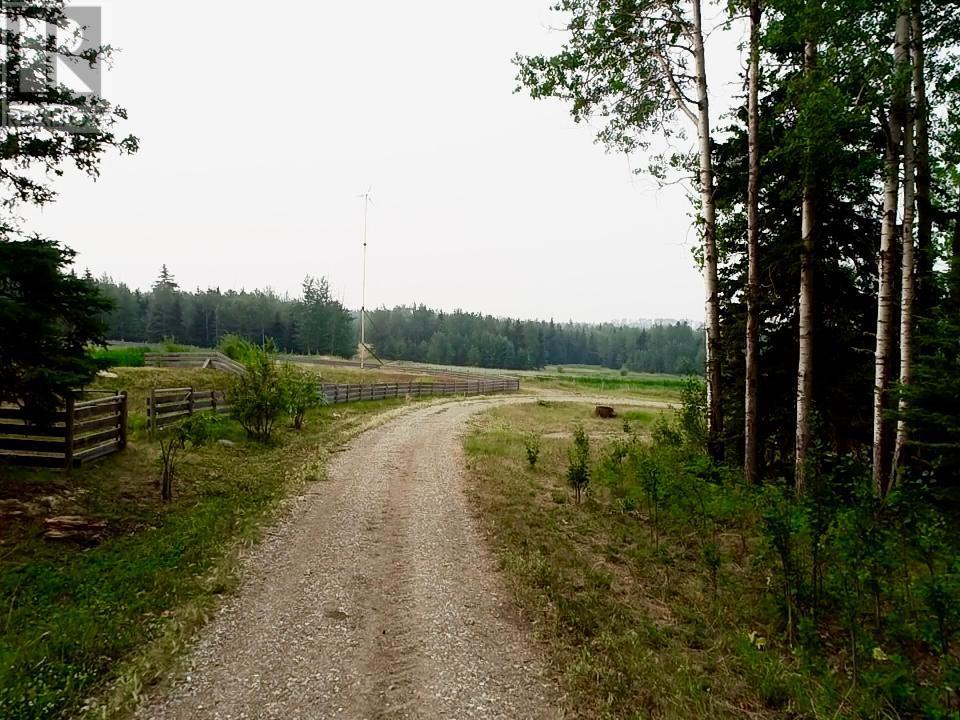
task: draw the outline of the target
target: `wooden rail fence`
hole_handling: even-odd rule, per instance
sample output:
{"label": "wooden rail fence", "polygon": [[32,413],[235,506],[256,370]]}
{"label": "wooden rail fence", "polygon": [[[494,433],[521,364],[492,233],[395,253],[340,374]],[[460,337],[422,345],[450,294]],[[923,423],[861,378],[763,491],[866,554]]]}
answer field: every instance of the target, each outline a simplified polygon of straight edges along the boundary
{"label": "wooden rail fence", "polygon": [[[467,380],[452,382],[426,383],[418,382],[365,384],[323,384],[319,386],[319,392],[325,404],[335,404],[409,397],[415,398],[448,395],[476,395],[519,390],[519,378],[496,378]],[[196,390],[191,387],[178,388],[157,388],[152,390],[147,400],[148,427],[152,435],[194,412],[207,411],[222,413],[230,412],[230,407],[223,392],[212,390]]]}
{"label": "wooden rail fence", "polygon": [[246,371],[243,365],[233,360],[220,352],[212,351],[201,351],[199,352],[158,353],[146,353],[145,358],[145,364],[149,366],[177,368],[209,368],[237,375],[243,375]]}
{"label": "wooden rail fence", "polygon": [[422,397],[452,395],[476,395],[493,393],[518,391],[520,383],[519,378],[502,377],[490,379],[477,379],[430,383],[415,382],[401,383],[355,384],[323,384],[321,391],[327,404],[335,404],[406,397]]}
{"label": "wooden rail fence", "polygon": [[127,443],[127,421],[128,405],[126,392],[122,391],[104,397],[83,401],[68,397],[63,408],[55,413],[52,424],[44,428],[28,423],[19,407],[0,407],[0,462],[37,467],[69,468],[97,460],[123,449]]}
{"label": "wooden rail fence", "polygon": [[160,431],[184,417],[200,411],[209,411],[226,414],[230,409],[223,391],[213,390],[196,390],[190,386],[185,388],[154,388],[147,399],[148,428],[152,435]]}

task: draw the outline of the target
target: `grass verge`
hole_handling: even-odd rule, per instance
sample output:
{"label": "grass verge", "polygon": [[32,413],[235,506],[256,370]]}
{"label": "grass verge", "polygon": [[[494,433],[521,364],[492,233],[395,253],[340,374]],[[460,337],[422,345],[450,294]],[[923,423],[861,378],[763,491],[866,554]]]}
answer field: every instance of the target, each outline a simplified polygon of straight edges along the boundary
{"label": "grass verge", "polygon": [[[618,440],[615,420],[604,423],[591,417],[591,405],[560,404],[501,407],[480,418],[466,442],[473,500],[481,511],[519,601],[549,645],[573,718],[711,718],[784,717],[787,679],[781,663],[756,648],[756,639],[767,634],[763,627],[751,628],[742,600],[758,583],[748,565],[736,562],[743,556],[740,537],[722,536],[723,568],[714,587],[694,543],[651,532],[646,511],[604,483],[598,469],[583,504],[577,505],[565,479],[571,431],[578,422],[589,434],[595,462]],[[540,459],[533,469],[526,463],[525,440],[533,433],[543,438]],[[631,418],[631,432],[647,433],[657,416],[649,414]]]}
{"label": "grass verge", "polygon": [[[926,482],[908,479],[882,503],[875,499],[868,467],[824,453],[816,463],[815,483],[802,497],[772,480],[759,487],[744,484],[738,469],[715,465],[702,453],[702,419],[686,406],[673,422],[656,423],[649,442],[650,418],[634,417],[629,434],[598,430],[586,406],[541,405],[498,409],[482,420],[467,441],[475,500],[487,522],[520,602],[536,620],[551,648],[575,718],[960,718],[960,577],[955,516]],[[592,479],[586,501],[575,505],[566,482],[572,428],[579,422],[590,436]],[[540,444],[540,460],[530,468],[530,448]]]}

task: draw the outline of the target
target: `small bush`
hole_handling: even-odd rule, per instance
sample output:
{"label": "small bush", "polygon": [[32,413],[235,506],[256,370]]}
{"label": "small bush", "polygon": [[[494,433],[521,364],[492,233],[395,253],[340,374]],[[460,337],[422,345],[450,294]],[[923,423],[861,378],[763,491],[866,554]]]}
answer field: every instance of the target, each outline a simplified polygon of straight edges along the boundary
{"label": "small bush", "polygon": [[539,435],[535,434],[528,434],[525,438],[524,443],[527,462],[530,468],[534,468],[538,461],[541,449],[541,439]]}
{"label": "small bush", "polygon": [[260,441],[270,440],[276,421],[286,409],[286,395],[280,372],[272,354],[265,348],[253,347],[245,364],[247,372],[243,375],[237,377],[228,395],[233,415],[250,436]]}
{"label": "small bush", "polygon": [[283,392],[285,409],[292,419],[294,428],[298,430],[302,428],[305,415],[308,410],[322,404],[322,400],[320,384],[315,375],[290,363],[285,363],[280,369],[280,380]]}
{"label": "small bush", "polygon": [[255,358],[257,352],[259,347],[236,334],[227,334],[222,337],[219,342],[217,348],[219,351],[231,359],[245,365],[249,361]]}
{"label": "small bush", "polygon": [[135,347],[124,347],[96,348],[89,351],[90,356],[104,369],[112,367],[143,367],[145,363],[145,355],[151,348],[144,346]]}
{"label": "small bush", "polygon": [[222,424],[222,418],[214,413],[205,412],[191,415],[166,430],[160,440],[161,498],[164,502],[172,502],[172,488],[176,470],[176,464],[179,454],[189,446],[200,447],[213,440]]}
{"label": "small bush", "polygon": [[575,492],[577,504],[581,502],[583,492],[587,487],[590,481],[590,469],[589,465],[590,457],[589,439],[582,426],[578,425],[573,433],[574,443],[569,452],[567,480]]}

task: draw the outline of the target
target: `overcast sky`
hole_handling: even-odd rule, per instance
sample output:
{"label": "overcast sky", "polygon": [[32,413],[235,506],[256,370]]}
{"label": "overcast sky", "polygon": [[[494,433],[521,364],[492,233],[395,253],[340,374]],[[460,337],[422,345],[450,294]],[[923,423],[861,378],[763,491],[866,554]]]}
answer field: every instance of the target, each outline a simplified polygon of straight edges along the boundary
{"label": "overcast sky", "polygon": [[[550,50],[562,41],[548,0],[410,0],[228,1],[105,2],[105,40],[121,49],[106,85],[108,97],[129,110],[127,130],[139,136],[143,147],[136,156],[106,157],[97,183],[71,172],[56,182],[60,201],[28,217],[28,228],[61,240],[79,252],[78,266],[145,289],[165,262],[183,287],[270,288],[295,295],[305,274],[326,275],[338,297],[354,309],[361,303],[362,192],[372,185],[374,203],[369,216],[368,307],[418,302],[448,310],[459,308],[504,316],[585,321],[643,318],[702,318],[702,283],[690,253],[696,240],[683,187],[662,188],[631,171],[646,164],[645,158],[608,155],[593,139],[595,128],[574,125],[564,105],[515,93],[514,53]],[[734,35],[713,36],[714,123],[728,104],[741,60]]]}

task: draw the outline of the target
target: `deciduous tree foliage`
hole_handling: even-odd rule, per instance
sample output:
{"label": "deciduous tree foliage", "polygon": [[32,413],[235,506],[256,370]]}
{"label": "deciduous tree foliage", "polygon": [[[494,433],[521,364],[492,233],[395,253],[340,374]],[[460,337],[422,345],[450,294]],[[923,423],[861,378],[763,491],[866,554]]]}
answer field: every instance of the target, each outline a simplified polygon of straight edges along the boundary
{"label": "deciduous tree foliage", "polygon": [[26,0],[22,2],[4,2],[0,7],[0,44],[4,52],[3,72],[0,78],[0,112],[6,120],[0,124],[0,206],[9,209],[21,204],[43,205],[55,199],[56,193],[50,182],[51,177],[59,176],[70,163],[91,176],[98,176],[100,158],[105,151],[114,148],[122,152],[134,152],[139,147],[136,137],[117,135],[117,124],[127,118],[126,111],[102,97],[76,92],[62,82],[53,82],[51,72],[53,62],[101,68],[112,60],[113,48],[107,45],[75,50],[76,31],[64,11],[64,0]]}
{"label": "deciduous tree foliage", "polygon": [[[562,0],[553,7],[565,20],[566,39],[561,51],[552,56],[517,57],[519,80],[535,98],[556,97],[568,102],[576,121],[598,119],[603,123],[598,138],[611,149],[628,152],[648,145],[651,134],[675,135],[674,119],[679,116],[689,121],[696,134],[695,162],[691,157],[676,156],[670,163],[692,176],[691,184],[699,194],[698,216],[703,238],[698,254],[704,273],[707,399],[711,454],[718,459],[723,455],[723,419],[715,191],[709,99],[701,0]],[[654,174],[664,175],[666,162],[655,163]]]}
{"label": "deciduous tree foliage", "polygon": [[[719,142],[712,142],[701,96],[695,94],[707,76],[698,59],[701,3],[664,0],[565,0],[554,5],[564,19],[564,43],[556,55],[519,57],[520,81],[536,97],[557,97],[569,103],[575,119],[600,121],[599,139],[612,149],[625,152],[645,148],[653,135],[673,136],[682,131],[684,115],[698,127],[698,154],[656,160],[656,170],[700,168],[699,190],[714,188],[702,173],[709,166],[717,178],[715,189],[699,201],[706,233],[703,256],[709,286],[711,210],[717,210],[718,305],[722,342],[716,357],[724,366],[717,397],[743,397],[743,403],[723,403],[723,441],[751,478],[786,476],[803,492],[810,447],[824,447],[870,460],[877,494],[884,496],[902,468],[915,471],[930,457],[930,443],[913,439],[910,417],[925,412],[909,403],[931,395],[910,388],[914,377],[927,379],[938,347],[945,347],[939,299],[949,296],[944,267],[960,277],[952,246],[958,204],[957,159],[957,48],[960,43],[960,12],[956,0],[765,0],[760,2],[728,2],[733,21],[752,27],[746,99]],[[708,398],[712,374],[707,340]]]}

